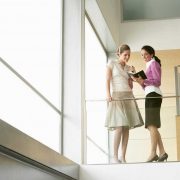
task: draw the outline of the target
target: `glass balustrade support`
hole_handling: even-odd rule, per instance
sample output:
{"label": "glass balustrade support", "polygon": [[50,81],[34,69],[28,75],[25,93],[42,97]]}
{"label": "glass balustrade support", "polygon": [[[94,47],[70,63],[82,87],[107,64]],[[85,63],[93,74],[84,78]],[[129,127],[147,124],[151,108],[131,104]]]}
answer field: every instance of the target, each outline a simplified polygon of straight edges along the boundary
{"label": "glass balustrade support", "polygon": [[176,135],[177,149],[177,160],[180,161],[180,115],[177,115],[176,118]]}
{"label": "glass balustrade support", "polygon": [[[180,64],[179,66],[175,66],[174,70],[175,74],[175,81],[176,95],[179,96],[180,96],[180,74],[179,70],[180,68]],[[176,105],[177,115],[180,115],[180,99],[178,96],[176,99]]]}

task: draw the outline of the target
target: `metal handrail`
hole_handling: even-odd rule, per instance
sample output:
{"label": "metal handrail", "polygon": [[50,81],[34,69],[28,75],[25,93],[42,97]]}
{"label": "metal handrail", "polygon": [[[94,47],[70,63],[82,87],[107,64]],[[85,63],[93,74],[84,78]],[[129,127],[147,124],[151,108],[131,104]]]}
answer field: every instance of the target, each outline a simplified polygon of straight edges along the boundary
{"label": "metal handrail", "polygon": [[23,82],[32,90],[40,97],[52,108],[60,115],[62,114],[60,110],[54,105],[41,93],[33,86],[21,75],[12,67],[5,61],[0,57],[0,62],[4,65],[12,72]]}
{"label": "metal handrail", "polygon": [[[111,100],[114,101],[118,101],[133,100],[141,100],[150,99],[163,98],[161,99],[170,98],[180,98],[180,96],[163,96],[159,97],[149,97],[135,98],[129,98],[115,99]],[[105,99],[95,99],[97,100],[93,99],[88,99],[84,101],[89,102],[91,102],[96,101],[94,102],[99,101],[108,101]]]}

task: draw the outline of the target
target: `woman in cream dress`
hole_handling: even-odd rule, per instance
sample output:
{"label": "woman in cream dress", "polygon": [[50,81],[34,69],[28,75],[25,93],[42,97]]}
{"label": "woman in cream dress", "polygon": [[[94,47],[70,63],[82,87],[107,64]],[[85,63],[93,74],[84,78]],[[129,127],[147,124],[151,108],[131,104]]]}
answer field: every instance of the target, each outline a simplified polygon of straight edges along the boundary
{"label": "woman in cream dress", "polygon": [[[132,91],[132,81],[128,73],[130,71],[135,71],[134,67],[128,66],[127,63],[130,57],[130,49],[128,45],[123,45],[117,49],[117,54],[119,58],[118,61],[111,61],[107,63],[106,81],[107,101],[109,102],[107,111],[106,118],[105,126],[110,130],[115,130],[114,139],[114,157],[113,159],[114,163],[126,162],[126,157],[125,159],[126,152],[129,136],[129,129],[141,126],[144,124],[136,102],[135,100],[121,100],[123,99],[134,98]],[[121,162],[118,158],[118,150],[122,140],[122,149]],[[112,89],[112,95],[111,92],[111,87]]]}

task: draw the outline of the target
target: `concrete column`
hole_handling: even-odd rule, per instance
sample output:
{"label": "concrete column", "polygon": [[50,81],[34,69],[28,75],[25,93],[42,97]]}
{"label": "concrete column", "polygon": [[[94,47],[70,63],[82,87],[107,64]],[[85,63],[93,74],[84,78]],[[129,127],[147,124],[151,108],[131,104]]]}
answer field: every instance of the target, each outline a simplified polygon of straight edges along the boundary
{"label": "concrete column", "polygon": [[78,163],[81,163],[82,150],[81,147],[82,133],[81,128],[83,120],[83,114],[82,114],[84,106],[82,102],[84,98],[83,95],[83,86],[84,86],[83,82],[84,76],[83,72],[84,60],[84,35],[85,37],[84,27],[85,21],[84,23],[85,15],[84,0],[64,0],[64,22],[63,29],[64,27],[63,40],[64,38],[63,45],[63,69],[64,73],[63,82],[64,86],[63,91],[63,124],[63,155]]}

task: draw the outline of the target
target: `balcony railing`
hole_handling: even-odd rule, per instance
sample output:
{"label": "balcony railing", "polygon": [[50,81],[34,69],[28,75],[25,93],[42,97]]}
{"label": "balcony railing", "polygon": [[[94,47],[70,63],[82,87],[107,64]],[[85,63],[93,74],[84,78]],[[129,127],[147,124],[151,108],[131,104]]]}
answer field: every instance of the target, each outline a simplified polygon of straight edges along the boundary
{"label": "balcony railing", "polygon": [[[107,164],[111,163],[111,159],[113,155],[113,141],[114,131],[108,131],[106,127],[104,126],[107,106],[107,101],[104,99],[92,100],[94,99],[86,100],[86,120],[87,130],[85,146],[86,151],[85,154],[85,163],[90,164]],[[161,128],[158,130],[160,131],[165,148],[169,155],[168,161],[178,161],[177,154],[177,146],[176,123],[176,117],[177,115],[176,102],[180,97],[180,96],[163,96],[162,99],[163,99],[161,109]],[[150,152],[150,138],[148,130],[143,127],[141,127],[130,130],[130,134],[128,143],[126,159],[130,163],[145,162]],[[142,116],[144,121],[145,111],[145,100],[144,96],[139,98],[131,98],[121,99],[120,101],[136,100]],[[119,148],[119,153],[121,153],[120,150],[122,148]]]}

